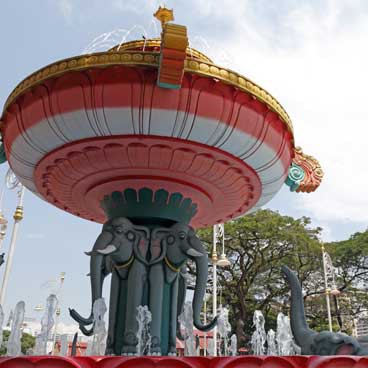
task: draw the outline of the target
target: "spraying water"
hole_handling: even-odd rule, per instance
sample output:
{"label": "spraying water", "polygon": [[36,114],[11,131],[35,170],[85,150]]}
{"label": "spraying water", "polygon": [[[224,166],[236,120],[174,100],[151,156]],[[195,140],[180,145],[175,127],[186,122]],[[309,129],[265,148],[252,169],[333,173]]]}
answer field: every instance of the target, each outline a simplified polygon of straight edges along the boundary
{"label": "spraying water", "polygon": [[66,334],[62,334],[60,340],[60,351],[59,355],[62,356],[67,356],[68,350],[68,335]]}
{"label": "spraying water", "polygon": [[157,21],[152,20],[148,27],[144,27],[137,24],[128,29],[119,28],[109,32],[106,32],[98,36],[89,43],[82,52],[82,54],[88,54],[92,53],[105,51],[117,46],[117,52],[123,43],[135,40],[155,38],[159,37],[160,32]]}
{"label": "spraying water", "polygon": [[215,354],[215,347],[214,340],[212,339],[208,339],[207,346],[207,350],[208,356],[214,356]]}
{"label": "spraying water", "polygon": [[152,316],[147,306],[138,306],[137,309],[137,317],[136,317],[138,324],[137,338],[138,342],[137,347],[137,355],[140,356],[147,355],[151,355],[151,350],[150,352],[151,345],[150,324],[152,320]]}
{"label": "spraying water", "polygon": [[264,324],[265,326],[265,320],[263,315],[261,311],[257,310],[254,312],[253,321],[253,326],[255,326],[255,331],[252,336],[251,341],[252,350],[253,354],[258,355],[263,355],[265,354],[265,350],[266,334]]}
{"label": "spraying water", "polygon": [[36,340],[34,351],[34,355],[43,355],[47,354],[47,342],[51,331],[54,324],[54,317],[56,310],[58,302],[55,294],[50,294],[46,302],[46,306],[45,313],[41,320],[41,332],[37,335]]}
{"label": "spraying water", "polygon": [[93,331],[94,334],[91,349],[91,355],[104,355],[106,347],[106,337],[107,333],[104,318],[105,313],[107,312],[107,308],[103,297],[95,301],[93,305],[93,314],[94,318]]}
{"label": "spraying water", "polygon": [[[156,20],[152,20],[147,27],[137,24],[128,29],[120,28],[107,32],[101,34],[96,37],[82,50],[81,54],[89,54],[97,52],[104,52],[115,47],[118,52],[121,46],[121,45],[127,42],[138,40],[146,40],[160,37],[160,26]],[[188,57],[193,58],[193,49],[196,49],[212,58],[219,65],[229,68],[234,67],[234,60],[236,60],[233,54],[232,54],[223,48],[219,48],[216,43],[210,42],[204,37],[201,35],[192,35],[189,39],[188,52],[189,50]],[[143,52],[145,48],[145,43],[144,41]]]}
{"label": "spraying water", "polygon": [[295,352],[292,332],[290,326],[290,322],[289,317],[279,313],[277,317],[277,329],[276,336],[278,351],[278,355],[282,356],[295,355]]}
{"label": "spraying water", "polygon": [[267,355],[274,355],[272,356],[278,355],[277,347],[276,342],[276,335],[274,330],[270,329],[267,333]]}
{"label": "spraying water", "polygon": [[22,333],[21,329],[24,321],[25,305],[24,300],[17,303],[15,308],[12,321],[11,330],[8,341],[7,346],[7,351],[6,355],[11,356],[17,356],[21,355],[21,339]]}
{"label": "spraying water", "polygon": [[221,339],[222,339],[224,348],[223,351],[223,355],[220,348],[220,355],[228,356],[229,355],[228,346],[228,336],[231,331],[231,326],[228,319],[229,311],[226,307],[221,307],[219,312],[217,328]]}
{"label": "spraying water", "polygon": [[196,356],[197,354],[196,345],[196,341],[193,329],[193,313],[192,306],[191,302],[187,301],[184,305],[183,311],[181,315],[179,315],[178,319],[180,323],[184,329],[184,335],[183,333],[185,345],[184,354],[186,356]]}
{"label": "spraying water", "polygon": [[237,354],[237,338],[236,334],[233,334],[230,339],[230,355],[232,356],[236,356]]}

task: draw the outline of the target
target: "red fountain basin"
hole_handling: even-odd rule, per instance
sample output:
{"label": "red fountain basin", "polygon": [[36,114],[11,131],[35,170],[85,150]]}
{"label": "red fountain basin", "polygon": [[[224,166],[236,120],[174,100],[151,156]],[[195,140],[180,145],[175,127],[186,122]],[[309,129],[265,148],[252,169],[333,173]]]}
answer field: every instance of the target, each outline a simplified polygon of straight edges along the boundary
{"label": "red fountain basin", "polygon": [[165,368],[364,368],[368,367],[368,357],[344,356],[287,356],[283,357],[275,356],[250,356],[228,357],[182,357],[178,358],[170,357],[79,357],[71,358],[67,357],[45,356],[38,357],[4,357],[0,358],[0,368],[11,368],[152,368],[156,367]]}
{"label": "red fountain basin", "polygon": [[[198,205],[198,211],[190,225],[198,227],[224,222],[258,208],[270,200],[285,182],[294,153],[293,138],[290,126],[266,102],[239,88],[236,83],[185,71],[180,89],[174,90],[157,87],[157,71],[154,67],[118,65],[93,66],[86,62],[80,67],[80,57],[74,62],[60,62],[30,77],[28,82],[18,87],[8,101],[3,116],[3,133],[6,155],[13,171],[32,192],[61,209],[86,219],[102,223],[107,220],[99,204],[105,195],[128,188],[139,189],[147,187],[153,190],[163,189],[170,193],[178,192]],[[123,63],[125,53],[108,55],[120,58],[115,63]],[[152,54],[143,53],[146,58]]]}

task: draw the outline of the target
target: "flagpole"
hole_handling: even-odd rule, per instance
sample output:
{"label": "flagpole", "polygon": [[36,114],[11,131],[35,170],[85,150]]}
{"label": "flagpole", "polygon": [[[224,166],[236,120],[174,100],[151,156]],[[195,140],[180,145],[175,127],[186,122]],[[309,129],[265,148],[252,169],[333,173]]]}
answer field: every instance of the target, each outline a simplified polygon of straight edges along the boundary
{"label": "flagpole", "polygon": [[324,246],[322,245],[321,249],[322,249],[323,270],[324,272],[325,290],[327,309],[328,319],[329,325],[329,329],[331,333],[332,331],[332,319],[331,315],[330,298],[329,299],[330,291],[331,291],[328,285],[327,267],[326,263],[325,250]]}
{"label": "flagpole", "polygon": [[[212,278],[213,282],[212,297],[212,303],[213,301],[212,309],[213,317],[214,319],[217,315],[217,261],[218,263],[217,250],[218,234],[219,228],[218,230],[219,225],[214,225],[213,228],[213,236],[212,259],[212,269],[213,273]],[[214,357],[215,356],[217,356],[217,326],[215,326],[213,330]]]}
{"label": "flagpole", "polygon": [[12,265],[15,248],[18,233],[20,222],[23,218],[23,200],[25,189],[26,188],[21,184],[17,195],[18,197],[18,203],[15,212],[13,216],[14,220],[13,228],[11,238],[9,249],[9,253],[7,258],[5,270],[2,285],[0,292],[0,304],[4,306],[5,296],[6,292],[10,273]]}

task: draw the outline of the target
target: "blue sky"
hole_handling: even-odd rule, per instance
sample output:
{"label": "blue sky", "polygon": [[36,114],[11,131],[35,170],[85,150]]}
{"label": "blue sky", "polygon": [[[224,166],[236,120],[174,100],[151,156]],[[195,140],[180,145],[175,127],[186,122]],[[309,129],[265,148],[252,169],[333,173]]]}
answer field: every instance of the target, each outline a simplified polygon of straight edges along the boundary
{"label": "blue sky", "polygon": [[[175,11],[175,23],[187,25],[192,45],[210,54],[214,61],[239,71],[270,91],[284,106],[294,122],[296,143],[321,161],[325,174],[323,185],[316,193],[307,195],[290,193],[285,186],[268,207],[296,217],[306,215],[311,217],[314,225],[322,226],[325,230],[323,236],[325,240],[344,239],[354,232],[366,230],[368,219],[367,207],[368,167],[366,160],[366,140],[368,108],[365,87],[368,83],[368,53],[366,49],[368,38],[368,2],[349,0],[320,1],[282,0],[277,1],[255,0],[240,1],[191,0],[187,1],[165,1],[166,5]],[[161,2],[136,0],[44,0],[24,1],[1,0],[0,41],[1,46],[0,71],[0,105],[2,105],[16,84],[33,71],[54,61],[81,53],[97,36],[120,28],[129,29],[139,24],[147,29],[149,36],[155,36],[151,15]],[[70,323],[66,307],[71,306],[86,314],[89,308],[90,295],[87,274],[90,262],[82,251],[90,250],[101,226],[66,214],[27,192],[25,196],[25,217],[22,222],[4,308],[6,313],[22,298],[26,303],[28,316],[35,316],[34,306],[45,301],[49,290],[41,285],[66,271],[66,277],[62,297],[62,320]],[[6,192],[4,212],[10,220],[15,206],[15,193]],[[10,223],[3,250],[7,253],[11,227]],[[4,177],[8,165],[1,165],[0,178]],[[142,31],[137,27],[133,34],[140,39]],[[0,281],[4,270],[3,265],[0,270]]]}

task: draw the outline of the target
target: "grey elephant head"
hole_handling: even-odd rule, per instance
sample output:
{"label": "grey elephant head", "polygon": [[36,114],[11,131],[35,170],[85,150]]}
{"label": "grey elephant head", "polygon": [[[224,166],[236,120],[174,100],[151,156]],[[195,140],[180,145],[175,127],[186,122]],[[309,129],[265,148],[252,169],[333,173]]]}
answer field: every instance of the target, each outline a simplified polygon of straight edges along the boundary
{"label": "grey elephant head", "polygon": [[284,265],[282,271],[291,289],[291,328],[296,342],[301,348],[302,355],[368,355],[368,351],[361,346],[356,339],[343,333],[337,333],[326,331],[316,332],[309,328],[305,315],[302,291],[301,286],[297,277],[294,272]]}
{"label": "grey elephant head", "polygon": [[141,238],[149,238],[148,230],[144,227],[133,225],[127,218],[119,217],[108,221],[103,226],[102,231],[98,237],[91,251],[86,253],[90,258],[90,274],[92,302],[91,315],[87,318],[83,318],[74,309],[70,310],[70,314],[81,326],[90,325],[93,321],[93,311],[92,313],[93,304],[96,300],[102,297],[102,291],[104,279],[112,270],[113,264],[122,264],[129,261],[133,255],[133,250],[138,247]]}
{"label": "grey elephant head", "polygon": [[208,331],[217,325],[217,317],[207,325],[203,325],[200,319],[200,316],[204,300],[208,274],[208,257],[207,252],[196,235],[194,229],[187,225],[181,223],[177,223],[166,229],[155,229],[152,234],[152,238],[159,236],[160,232],[165,234],[164,240],[166,244],[166,260],[175,265],[176,266],[181,266],[188,258],[194,261],[196,265],[196,281],[193,299],[193,321],[196,328],[202,331]]}

